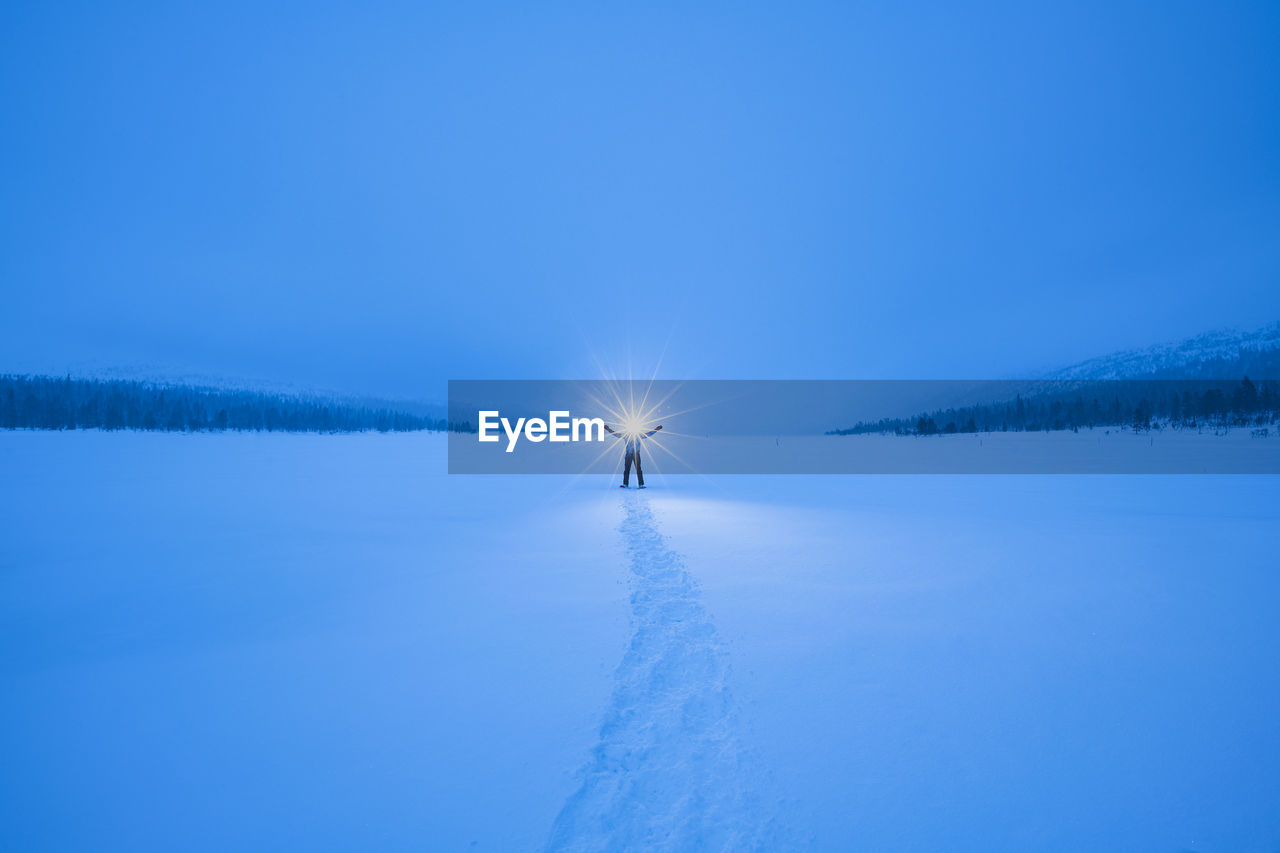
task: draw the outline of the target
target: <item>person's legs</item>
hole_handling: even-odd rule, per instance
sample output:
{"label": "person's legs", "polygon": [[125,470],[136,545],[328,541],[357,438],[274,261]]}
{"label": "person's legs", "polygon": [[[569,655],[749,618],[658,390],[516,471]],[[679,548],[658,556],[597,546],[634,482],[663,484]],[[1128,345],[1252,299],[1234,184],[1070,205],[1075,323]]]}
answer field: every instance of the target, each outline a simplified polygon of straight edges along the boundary
{"label": "person's legs", "polygon": [[641,457],[638,449],[634,455],[635,468],[639,487],[644,487],[644,482],[643,473],[641,467]]}
{"label": "person's legs", "polygon": [[[630,471],[634,461],[636,461],[635,454],[631,452],[625,453],[623,484],[624,486],[629,485]],[[637,474],[639,474],[639,469],[637,464]]]}

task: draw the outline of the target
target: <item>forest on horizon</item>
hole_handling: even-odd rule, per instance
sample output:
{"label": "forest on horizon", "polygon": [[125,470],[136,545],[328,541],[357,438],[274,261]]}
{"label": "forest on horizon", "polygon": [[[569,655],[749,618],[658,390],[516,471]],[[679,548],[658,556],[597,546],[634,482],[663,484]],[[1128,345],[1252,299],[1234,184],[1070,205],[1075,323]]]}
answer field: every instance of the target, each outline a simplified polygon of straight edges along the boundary
{"label": "forest on horizon", "polygon": [[156,384],[133,380],[106,380],[63,377],[4,375],[0,377],[0,428],[63,430],[86,429],[118,430],[122,429],[185,432],[223,431],[346,432],[377,431],[381,432],[442,431],[449,429],[448,421],[391,408],[320,398],[253,391]]}

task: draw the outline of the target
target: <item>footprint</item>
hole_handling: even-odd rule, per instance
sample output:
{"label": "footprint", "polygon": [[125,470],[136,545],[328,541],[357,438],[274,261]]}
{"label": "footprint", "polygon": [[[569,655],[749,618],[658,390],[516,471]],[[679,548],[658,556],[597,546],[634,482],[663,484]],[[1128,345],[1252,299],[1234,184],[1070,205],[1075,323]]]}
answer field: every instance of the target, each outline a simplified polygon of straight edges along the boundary
{"label": "footprint", "polygon": [[621,527],[630,566],[630,600],[633,635],[615,674],[615,687],[600,730],[600,738],[583,770],[581,785],[563,806],[553,826],[547,848],[552,851],[780,849],[773,822],[764,815],[754,794],[739,737],[737,709],[727,686],[727,654],[701,602],[697,585],[659,532],[647,499],[626,495]]}

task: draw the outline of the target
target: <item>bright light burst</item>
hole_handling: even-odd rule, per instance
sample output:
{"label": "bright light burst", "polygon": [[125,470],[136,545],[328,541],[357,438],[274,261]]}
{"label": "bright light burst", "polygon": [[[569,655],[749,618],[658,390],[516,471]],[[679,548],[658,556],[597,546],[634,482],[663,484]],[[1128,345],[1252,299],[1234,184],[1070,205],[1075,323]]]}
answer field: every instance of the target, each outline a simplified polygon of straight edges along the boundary
{"label": "bright light burst", "polygon": [[[635,379],[629,357],[624,380],[607,367],[587,343],[585,336],[583,342],[599,373],[606,378],[591,384],[600,389],[600,394],[587,392],[586,396],[615,431],[614,436],[623,441],[640,441],[646,469],[652,475],[663,477],[662,462],[670,458],[686,471],[696,473],[692,465],[673,451],[671,446],[685,440],[704,441],[704,436],[687,435],[678,431],[680,416],[712,404],[707,402],[680,410],[672,410],[667,405],[682,386],[681,382],[663,383],[668,389],[661,399],[651,399],[653,391],[675,328],[673,323],[651,373],[647,379]],[[591,470],[609,453],[615,454],[614,475],[621,471],[624,457],[618,441],[606,443],[605,448],[583,470],[583,475]],[[652,432],[659,426],[663,426],[661,432]]]}
{"label": "bright light burst", "polygon": [[[654,474],[662,477],[662,461],[668,456],[686,469],[692,470],[688,463],[670,448],[671,439],[690,438],[672,429],[672,424],[685,412],[665,410],[669,399],[680,387],[679,383],[673,385],[661,399],[653,400],[651,396],[655,379],[651,377],[647,382],[628,380],[602,380],[600,395],[588,393],[589,398],[602,414],[618,439],[629,442],[640,440],[646,467]],[[588,467],[592,467],[608,453],[616,453],[615,473],[620,469],[623,457],[616,442],[610,442]],[[643,388],[638,399],[636,395]]]}
{"label": "bright light burst", "polygon": [[633,413],[628,413],[621,421],[621,427],[620,431],[627,437],[635,437],[641,435],[646,432],[648,426],[644,420],[637,414]]}

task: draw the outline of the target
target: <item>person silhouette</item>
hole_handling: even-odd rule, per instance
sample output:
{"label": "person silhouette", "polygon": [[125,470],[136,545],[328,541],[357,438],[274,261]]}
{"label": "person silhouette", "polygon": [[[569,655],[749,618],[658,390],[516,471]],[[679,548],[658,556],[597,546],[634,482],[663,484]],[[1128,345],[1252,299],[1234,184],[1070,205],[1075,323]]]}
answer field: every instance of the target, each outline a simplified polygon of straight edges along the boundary
{"label": "person silhouette", "polygon": [[644,490],[645,486],[641,464],[641,442],[662,429],[662,424],[646,432],[618,432],[607,425],[603,427],[608,433],[625,442],[624,470],[623,481],[619,488],[629,488],[630,471],[634,463],[639,488]]}

